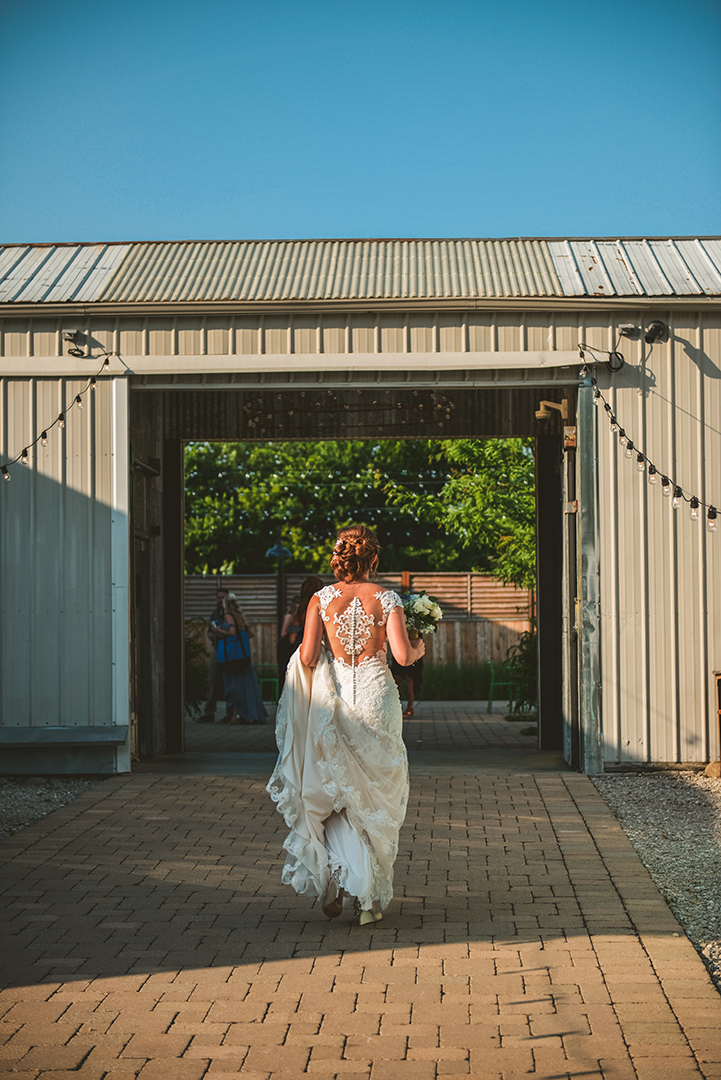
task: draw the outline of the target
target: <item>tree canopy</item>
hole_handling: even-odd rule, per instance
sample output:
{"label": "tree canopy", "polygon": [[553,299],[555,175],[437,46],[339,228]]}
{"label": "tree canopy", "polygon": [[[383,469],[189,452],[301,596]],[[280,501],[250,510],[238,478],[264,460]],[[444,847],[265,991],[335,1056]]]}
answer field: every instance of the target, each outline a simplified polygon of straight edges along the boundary
{"label": "tree canopy", "polygon": [[534,469],[531,440],[460,440],[334,441],[259,443],[197,443],[187,446],[185,513],[186,565],[187,573],[261,573],[275,569],[275,563],[265,557],[281,527],[283,543],[293,552],[285,567],[291,571],[326,573],[336,532],[345,525],[362,522],[377,531],[382,545],[383,570],[484,570],[519,584],[533,584],[534,548]]}

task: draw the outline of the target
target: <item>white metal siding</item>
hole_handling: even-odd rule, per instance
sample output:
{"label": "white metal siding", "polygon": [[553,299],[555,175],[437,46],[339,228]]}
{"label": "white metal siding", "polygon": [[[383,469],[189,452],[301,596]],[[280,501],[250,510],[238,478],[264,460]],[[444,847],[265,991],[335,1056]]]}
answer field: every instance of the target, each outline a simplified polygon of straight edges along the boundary
{"label": "white metal siding", "polygon": [[[719,754],[711,672],[721,669],[721,533],[708,533],[705,521],[691,522],[686,502],[677,512],[661,493],[661,484],[649,485],[646,472],[640,474],[611,434],[605,414],[599,409],[599,460],[602,651],[602,704],[606,761],[702,762]],[[597,376],[621,423],[638,447],[690,493],[721,508],[721,324],[718,313],[658,314],[672,323],[671,341],[648,348],[644,342],[624,343],[627,366],[614,377],[598,366]]]}
{"label": "white metal siding", "polygon": [[[73,408],[67,416],[65,428],[48,431],[48,446],[37,445],[30,453],[29,463],[11,466],[11,481],[0,484],[0,526],[2,606],[0,648],[0,724],[11,727],[110,726],[113,722],[113,643],[114,631],[111,557],[113,482],[112,439],[115,426],[112,380],[101,379],[95,392],[84,395],[84,409]],[[0,379],[0,451],[3,460],[13,456],[59,415],[85,385],[85,379]],[[121,515],[116,514],[116,530],[128,529]],[[128,470],[125,456],[118,469],[121,475]],[[123,566],[115,567],[115,576],[123,577]],[[127,651],[127,620],[123,632]]]}

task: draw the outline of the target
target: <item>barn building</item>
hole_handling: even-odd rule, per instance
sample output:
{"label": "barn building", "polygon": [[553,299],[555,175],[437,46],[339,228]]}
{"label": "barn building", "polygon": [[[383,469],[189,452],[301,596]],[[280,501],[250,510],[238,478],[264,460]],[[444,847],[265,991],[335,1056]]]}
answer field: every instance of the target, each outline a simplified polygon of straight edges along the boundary
{"label": "barn building", "polygon": [[5,773],[125,772],[134,752],[149,755],[183,749],[183,444],[189,440],[532,436],[536,437],[541,748],[562,746],[567,762],[584,772],[645,763],[703,763],[718,757],[721,653],[721,536],[710,508],[721,507],[721,241],[717,238],[625,238],[621,239],[351,240],[10,245],[0,248],[0,452],[8,482],[0,482],[0,739]]}

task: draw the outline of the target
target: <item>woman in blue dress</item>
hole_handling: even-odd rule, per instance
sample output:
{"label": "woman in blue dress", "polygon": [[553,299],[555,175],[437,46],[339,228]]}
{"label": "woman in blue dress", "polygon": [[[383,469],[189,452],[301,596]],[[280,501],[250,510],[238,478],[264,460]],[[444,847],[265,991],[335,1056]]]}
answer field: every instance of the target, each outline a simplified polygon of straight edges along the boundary
{"label": "woman in blue dress", "polygon": [[[243,671],[229,671],[224,665],[223,672],[226,700],[231,712],[230,724],[241,725],[267,722],[267,712],[263,703],[256,675],[251,662]],[[248,624],[239,606],[237,595],[230,593],[223,599],[223,623],[215,623],[215,629],[221,638],[229,639],[238,638],[245,654],[250,658],[250,641],[255,635],[254,629]]]}

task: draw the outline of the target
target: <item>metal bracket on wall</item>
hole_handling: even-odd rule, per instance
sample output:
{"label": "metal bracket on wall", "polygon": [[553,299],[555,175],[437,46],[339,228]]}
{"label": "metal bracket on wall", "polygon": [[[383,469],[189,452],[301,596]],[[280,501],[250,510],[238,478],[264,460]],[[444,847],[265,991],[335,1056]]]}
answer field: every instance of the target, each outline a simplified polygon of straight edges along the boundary
{"label": "metal bracket on wall", "polygon": [[578,512],[578,500],[573,500],[564,502],[564,514],[574,514]]}

